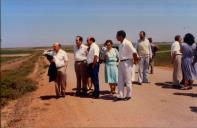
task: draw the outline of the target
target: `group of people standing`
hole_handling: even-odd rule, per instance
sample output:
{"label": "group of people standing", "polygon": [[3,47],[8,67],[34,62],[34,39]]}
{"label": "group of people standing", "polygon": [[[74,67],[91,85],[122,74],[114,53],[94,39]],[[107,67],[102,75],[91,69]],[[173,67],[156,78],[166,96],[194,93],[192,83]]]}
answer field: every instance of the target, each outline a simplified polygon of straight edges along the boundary
{"label": "group of people standing", "polygon": [[[126,39],[126,33],[122,30],[117,32],[116,37],[120,44],[118,50],[115,47],[114,49],[112,40],[107,40],[104,45],[101,49],[96,43],[94,37],[87,37],[87,45],[83,44],[83,39],[80,35],[76,37],[76,44],[74,47],[75,69],[77,81],[77,85],[76,94],[78,96],[85,96],[89,95],[87,87],[88,82],[88,78],[91,78],[92,83],[94,86],[94,90],[92,94],[93,98],[98,98],[100,93],[99,82],[99,78],[98,76],[100,63],[105,63],[105,82],[109,84],[111,94],[116,94],[115,100],[128,100],[132,98],[132,89],[133,75],[135,75],[135,70],[134,65],[138,63],[140,66],[139,71],[138,84],[142,86],[142,83],[148,83],[148,76],[149,62],[152,57],[152,50],[151,45],[149,41],[146,37],[146,33],[143,31],[139,32],[140,39],[135,47],[130,41]],[[124,88],[126,87],[127,92],[125,94]],[[115,90],[117,85],[117,91]]]}
{"label": "group of people standing", "polygon": [[173,85],[182,89],[186,90],[188,89],[192,89],[192,85],[194,80],[197,80],[197,45],[196,45],[194,36],[191,34],[189,33],[185,35],[182,43],[182,39],[180,35],[176,35],[175,37],[175,41],[171,46],[171,53],[173,68]]}
{"label": "group of people standing", "polygon": [[[94,98],[99,98],[100,94],[99,75],[99,68],[101,63],[105,63],[105,82],[109,84],[112,96],[113,94],[116,100],[128,100],[132,98],[132,82],[134,82],[136,66],[138,63],[138,85],[142,85],[144,83],[149,83],[148,77],[149,69],[151,74],[155,71],[153,70],[154,64],[154,59],[156,52],[159,48],[154,44],[152,42],[152,38],[146,38],[146,34],[144,31],[140,31],[139,35],[139,39],[137,44],[132,44],[132,42],[127,39],[125,31],[121,30],[116,33],[116,38],[120,43],[118,49],[114,48],[112,40],[107,40],[101,49],[97,44],[95,38],[91,36],[87,38],[87,44],[83,44],[83,38],[80,36],[76,36],[74,48],[74,65],[76,77],[76,96],[91,96]],[[172,62],[174,65],[173,77],[173,81],[174,85],[180,85],[182,80],[185,89],[191,88],[193,80],[197,78],[197,63],[196,65],[197,57],[197,46],[193,45],[195,40],[192,34],[186,34],[184,38],[184,43],[181,43],[181,36],[175,36],[175,41],[172,45],[171,53],[172,57]],[[61,49],[61,45],[58,43],[54,43],[53,48],[55,52],[54,57],[51,62],[53,62],[56,64],[57,72],[57,78],[54,80],[56,84],[56,94],[59,98],[60,95],[65,96],[66,74],[65,70],[66,70],[68,59],[66,52]],[[91,84],[93,84],[94,88],[93,92],[89,93],[89,90],[91,90]],[[126,87],[126,92],[124,91]],[[88,80],[91,79],[91,81]]]}

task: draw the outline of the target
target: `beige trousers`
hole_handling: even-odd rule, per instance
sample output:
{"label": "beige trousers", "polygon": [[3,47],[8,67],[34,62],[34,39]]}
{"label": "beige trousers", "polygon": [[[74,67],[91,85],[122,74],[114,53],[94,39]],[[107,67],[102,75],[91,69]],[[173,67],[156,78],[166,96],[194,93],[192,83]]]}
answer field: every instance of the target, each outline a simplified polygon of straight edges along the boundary
{"label": "beige trousers", "polygon": [[55,87],[56,95],[59,96],[63,93],[65,93],[66,85],[67,84],[66,71],[65,67],[60,67],[62,68],[57,69],[57,77],[55,81]]}
{"label": "beige trousers", "polygon": [[182,56],[180,55],[176,55],[175,60],[173,66],[173,84],[177,85],[178,84],[181,82],[182,78],[182,71],[181,62]]}

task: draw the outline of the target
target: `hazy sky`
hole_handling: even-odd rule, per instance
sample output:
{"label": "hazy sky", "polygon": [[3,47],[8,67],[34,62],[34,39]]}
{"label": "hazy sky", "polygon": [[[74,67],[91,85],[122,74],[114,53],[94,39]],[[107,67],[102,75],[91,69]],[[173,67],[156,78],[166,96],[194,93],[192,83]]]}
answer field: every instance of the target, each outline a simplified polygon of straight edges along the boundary
{"label": "hazy sky", "polygon": [[72,43],[75,39],[75,35],[82,35],[86,41],[87,36],[91,35],[95,36],[97,43],[103,43],[106,39],[111,39],[116,42],[115,36],[117,31],[122,29],[126,31],[128,38],[134,42],[137,40],[139,31],[143,30],[147,32],[147,36],[151,36],[154,41],[173,41],[174,35],[178,34],[183,35],[188,32],[193,33],[197,37],[197,0],[1,0],[1,29],[2,47],[38,46],[49,45],[54,41],[58,41],[64,44],[67,43]]}

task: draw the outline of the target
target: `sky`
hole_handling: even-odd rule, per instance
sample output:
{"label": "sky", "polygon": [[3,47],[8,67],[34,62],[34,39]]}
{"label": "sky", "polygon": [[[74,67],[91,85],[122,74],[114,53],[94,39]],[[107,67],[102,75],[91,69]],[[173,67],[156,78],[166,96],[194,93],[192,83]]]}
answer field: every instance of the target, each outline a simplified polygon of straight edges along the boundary
{"label": "sky", "polygon": [[117,41],[115,37],[118,30],[124,30],[127,34],[127,38],[133,42],[137,42],[139,31],[143,30],[147,33],[147,37],[152,37],[154,42],[161,42],[163,41],[170,42],[174,40],[174,36],[178,34],[182,36],[190,31],[197,39],[197,0],[1,0],[1,47],[16,47],[39,46],[50,46],[55,40],[63,44],[72,44],[75,40],[75,36],[79,35],[83,36],[84,40],[90,35],[95,37],[97,43],[101,44],[105,42],[105,40],[110,39],[116,43]]}

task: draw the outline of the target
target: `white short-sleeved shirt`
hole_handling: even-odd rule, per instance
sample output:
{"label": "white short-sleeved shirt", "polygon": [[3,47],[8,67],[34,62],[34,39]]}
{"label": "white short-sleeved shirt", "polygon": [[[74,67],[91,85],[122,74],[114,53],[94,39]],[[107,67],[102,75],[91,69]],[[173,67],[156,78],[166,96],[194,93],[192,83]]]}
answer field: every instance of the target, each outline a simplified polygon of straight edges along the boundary
{"label": "white short-sleeved shirt", "polygon": [[[99,57],[99,51],[100,51],[99,47],[96,43],[92,43],[90,47],[90,49],[87,56],[87,63],[89,64],[93,63],[94,59],[94,57],[95,55]],[[97,63],[99,61],[97,58]]]}
{"label": "white short-sleeved shirt", "polygon": [[83,44],[81,44],[79,48],[75,45],[74,48],[74,55],[75,61],[80,61],[87,60],[88,48],[89,47]]}
{"label": "white short-sleeved shirt", "polygon": [[119,59],[122,60],[129,59],[133,59],[133,53],[136,53],[136,49],[134,48],[132,43],[128,40],[125,38],[122,43],[122,44],[119,45]]}
{"label": "white short-sleeved shirt", "polygon": [[68,61],[68,57],[66,52],[64,50],[60,49],[57,53],[55,52],[54,51],[54,56],[53,56],[55,61],[56,67],[59,68],[65,66],[65,62]]}
{"label": "white short-sleeved shirt", "polygon": [[175,52],[176,56],[178,54],[182,54],[180,50],[180,43],[177,41],[175,41],[171,46],[171,57]]}

